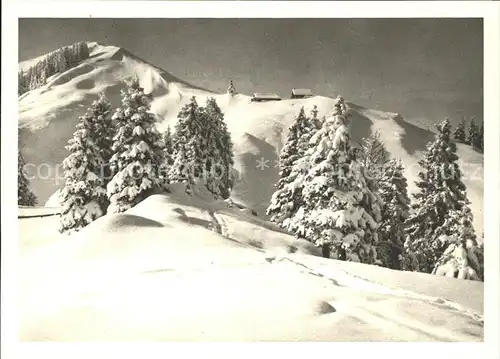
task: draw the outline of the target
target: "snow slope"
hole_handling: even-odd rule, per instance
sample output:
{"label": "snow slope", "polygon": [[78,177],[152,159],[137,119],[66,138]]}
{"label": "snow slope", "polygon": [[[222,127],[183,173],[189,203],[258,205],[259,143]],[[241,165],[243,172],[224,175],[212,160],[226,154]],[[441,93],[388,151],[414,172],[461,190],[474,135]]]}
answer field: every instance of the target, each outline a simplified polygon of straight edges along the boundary
{"label": "snow slope", "polygon": [[[327,116],[332,112],[333,98],[317,96],[307,99],[298,99],[264,103],[251,103],[248,96],[241,94],[231,97],[225,94],[216,94],[193,86],[117,47],[90,43],[91,57],[78,66],[54,77],[46,86],[20,96],[19,105],[22,150],[26,161],[36,165],[40,172],[33,181],[34,190],[42,204],[63,184],[62,167],[58,166],[66,155],[64,147],[72,134],[79,115],[83,113],[100,91],[104,91],[115,106],[119,105],[120,90],[123,86],[122,80],[136,75],[145,90],[153,93],[152,111],[159,115],[160,129],[175,125],[177,112],[195,95],[199,104],[204,104],[207,97],[214,96],[224,113],[235,147],[236,165],[239,175],[233,197],[263,215],[272,194],[278,171],[275,165],[286,136],[287,130],[303,105],[308,113],[317,104],[320,116]],[[419,170],[417,162],[427,142],[433,139],[433,133],[406,122],[399,114],[366,109],[351,102],[351,134],[354,141],[358,143],[374,131],[380,131],[382,140],[395,158],[400,158],[407,168],[406,173],[411,192],[415,190],[414,181]],[[483,156],[466,146],[458,145],[472,209],[475,218],[474,225],[479,235],[483,230]],[[32,168],[29,175],[35,174]]]}
{"label": "snow slope", "polygon": [[[274,230],[272,226],[236,208],[229,208],[225,202],[209,202],[200,190],[192,197],[186,196],[180,186],[174,186],[172,194],[152,196],[125,213],[100,218],[78,233],[68,238],[56,235],[42,244],[34,239],[33,227],[42,225],[26,218],[19,224],[21,233],[19,284],[20,337],[22,341],[108,341],[112,340],[181,341],[201,340],[256,341],[483,341],[483,283],[404,272],[316,257],[317,249],[304,242]],[[47,230],[43,238],[51,237]]]}

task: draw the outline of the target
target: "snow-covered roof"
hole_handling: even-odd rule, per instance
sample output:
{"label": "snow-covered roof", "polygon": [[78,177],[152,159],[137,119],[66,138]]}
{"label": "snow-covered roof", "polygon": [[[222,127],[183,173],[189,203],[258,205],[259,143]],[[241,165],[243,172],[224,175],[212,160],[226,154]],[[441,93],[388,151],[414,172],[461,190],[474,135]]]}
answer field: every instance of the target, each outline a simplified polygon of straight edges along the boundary
{"label": "snow-covered roof", "polygon": [[274,93],[254,93],[253,96],[254,98],[267,99],[280,99],[280,97],[278,94]]}
{"label": "snow-covered roof", "polygon": [[298,96],[312,96],[313,94],[311,90],[309,89],[298,89],[294,88],[293,90],[292,88],[292,94]]}

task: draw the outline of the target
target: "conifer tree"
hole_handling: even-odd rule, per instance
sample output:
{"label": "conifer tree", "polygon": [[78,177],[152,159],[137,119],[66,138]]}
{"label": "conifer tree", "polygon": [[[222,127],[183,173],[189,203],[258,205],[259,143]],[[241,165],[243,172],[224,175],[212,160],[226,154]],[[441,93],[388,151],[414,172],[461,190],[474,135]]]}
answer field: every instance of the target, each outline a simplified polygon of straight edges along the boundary
{"label": "conifer tree", "polygon": [[45,85],[47,82],[48,77],[52,74],[49,74],[48,71],[48,64],[46,59],[40,61],[39,79],[39,87]]}
{"label": "conifer tree", "polygon": [[163,134],[163,139],[165,146],[164,153],[165,151],[165,158],[168,166],[170,166],[173,164],[174,148],[173,139],[173,135],[171,131],[171,127],[167,125],[167,128]]}
{"label": "conifer tree", "polygon": [[96,101],[88,111],[80,118],[75,131],[66,148],[70,152],[63,162],[65,185],[58,196],[61,207],[60,231],[68,234],[81,229],[105,213],[106,193],[104,180],[101,172],[104,162],[100,149],[97,144],[99,129],[98,117],[103,113],[107,115],[109,108],[101,108],[106,103],[102,101]]}
{"label": "conifer tree", "polygon": [[202,123],[204,128],[204,132],[207,142],[205,156],[205,169],[206,173],[205,178],[207,189],[217,198],[221,198],[225,199],[229,197],[234,184],[233,167],[234,162],[233,157],[233,146],[230,134],[224,119],[224,115],[216,102],[215,98],[209,98],[204,109],[204,116],[205,120]]}
{"label": "conifer tree", "polygon": [[318,118],[318,110],[316,105],[314,105],[312,110],[311,111],[311,117],[310,121],[311,121],[315,131],[316,131],[320,129],[322,125],[322,123],[321,119]]}
{"label": "conifer tree", "polygon": [[18,205],[27,206],[35,206],[37,203],[37,199],[33,192],[31,191],[30,187],[30,183],[27,177],[25,170],[25,166],[26,164],[20,150],[18,150]]}
{"label": "conifer tree", "polygon": [[26,77],[26,81],[27,91],[29,91],[35,88],[35,78],[34,80],[35,74],[35,67],[33,66],[27,70]]}
{"label": "conifer tree", "polygon": [[47,61],[47,70],[50,76],[56,73],[57,73],[55,65],[55,56],[57,52],[58,51],[54,52],[53,52],[47,55],[46,59]]}
{"label": "conifer tree", "polygon": [[484,231],[482,234],[480,243],[478,243],[476,252],[475,252],[477,259],[478,257],[479,265],[479,270],[478,275],[481,280],[484,281]]}
{"label": "conifer tree", "polygon": [[104,163],[108,163],[113,155],[113,138],[115,134],[115,129],[112,122],[111,115],[111,103],[106,98],[104,93],[100,93],[98,99],[93,102],[89,110],[89,115],[91,118],[95,127],[95,131],[96,135],[95,142],[101,153]]}
{"label": "conifer tree", "polygon": [[162,133],[162,137],[164,146],[163,153],[163,161],[160,167],[159,172],[161,177],[164,181],[163,188],[168,191],[167,185],[170,183],[170,179],[169,172],[171,169],[174,162],[173,135],[169,125],[166,130]]}
{"label": "conifer tree", "polygon": [[480,130],[480,135],[479,148],[483,153],[484,151],[484,122],[482,122]]}
{"label": "conifer tree", "polygon": [[453,218],[463,218],[463,213],[466,213],[469,202],[466,195],[466,188],[461,179],[461,172],[457,163],[456,144],[450,140],[451,127],[448,118],[443,121],[436,125],[438,132],[434,141],[429,143],[423,159],[419,163],[423,170],[418,175],[419,179],[416,184],[420,191],[414,195],[416,202],[413,206],[413,212],[407,221],[405,248],[410,252],[414,252],[418,260],[418,268],[413,268],[423,272],[431,273],[439,259],[446,249],[446,243],[442,241],[443,236],[466,236],[462,239],[468,239],[474,237],[471,222],[465,219],[460,229],[454,223]]}
{"label": "conifer tree", "polygon": [[38,77],[39,70],[39,66],[38,64],[34,66],[33,65],[30,75],[29,89],[32,90],[38,88],[39,84],[39,75]]}
{"label": "conifer tree", "polygon": [[27,81],[27,76],[24,71],[22,71],[22,70],[18,72],[18,95],[21,95],[26,92],[29,91],[29,84]]}
{"label": "conifer tree", "polygon": [[112,149],[114,153],[110,161],[111,166],[114,176],[107,186],[107,194],[111,204],[107,210],[111,213],[120,213],[132,207],[162,187],[166,180],[162,178],[161,167],[164,161],[164,145],[161,134],[156,129],[156,117],[150,111],[150,96],[145,94],[137,79],[128,83],[126,89],[122,90],[122,107],[116,109],[113,118],[116,122],[116,134],[113,139]]}
{"label": "conifer tree", "polygon": [[434,267],[432,273],[438,275],[442,275],[459,279],[478,280],[483,280],[483,260],[482,249],[477,242],[472,225],[472,213],[468,207],[464,206],[461,211],[452,211],[447,221],[447,226],[450,228],[453,235],[442,235],[440,239],[446,248]]}
{"label": "conifer tree", "polygon": [[77,46],[78,52],[78,62],[82,61],[88,58],[89,56],[89,50],[88,46],[86,42],[79,42]]}
{"label": "conifer tree", "polygon": [[380,139],[380,132],[375,132],[366,138],[363,138],[361,146],[360,156],[359,160],[364,169],[366,175],[369,179],[377,181],[381,176],[384,169],[384,165],[388,162],[390,157],[388,152],[383,144]]}
{"label": "conifer tree", "polygon": [[[106,98],[104,93],[100,93],[98,99],[92,103],[85,116],[92,126],[93,141],[98,150],[101,157],[101,166],[96,174],[102,179],[103,187],[106,188],[112,177],[112,172],[110,166],[110,161],[113,154],[112,145],[113,147],[113,138],[115,134],[115,129],[112,123],[111,116],[111,104]],[[102,211],[106,213],[109,203],[107,196],[102,196],[99,202]]]}
{"label": "conifer tree", "polygon": [[382,168],[381,174],[377,179],[377,192],[380,196],[383,204],[381,210],[381,222],[379,227],[378,236],[379,240],[377,248],[378,256],[384,266],[393,269],[402,269],[404,257],[407,255],[404,250],[404,222],[409,217],[410,202],[407,189],[407,181],[404,175],[404,169],[401,162],[393,159],[384,164]]}
{"label": "conifer tree", "polygon": [[178,115],[178,121],[175,127],[175,133],[173,141],[174,153],[173,164],[169,173],[170,182],[175,182],[184,183],[186,193],[191,194],[194,185],[203,167],[201,163],[202,155],[202,147],[204,143],[204,139],[200,135],[202,132],[201,118],[202,114],[195,97],[193,96],[188,104],[183,107]]}
{"label": "conifer tree", "polygon": [[62,50],[57,52],[55,58],[55,68],[56,72],[62,73],[66,71],[69,67],[69,63],[67,58],[65,57],[64,53],[64,49]]}
{"label": "conifer tree", "polygon": [[481,126],[477,131],[476,135],[474,139],[473,147],[478,150],[483,151],[484,149],[484,121],[483,123],[482,121]]}
{"label": "conifer tree", "polygon": [[227,93],[231,95],[232,96],[234,96],[236,93],[236,89],[235,89],[233,81],[231,80],[227,90]]}
{"label": "conifer tree", "polygon": [[[301,206],[290,222],[290,228],[300,236],[324,248],[328,246],[338,253],[346,251],[347,259],[359,261],[366,263],[376,263],[377,257],[375,245],[378,240],[377,229],[380,219],[380,198],[370,190],[358,161],[354,161],[347,124],[348,109],[341,97],[336,100],[333,116],[325,120],[321,129],[310,139],[311,146],[304,157],[308,163],[304,166],[304,161],[297,161],[297,166],[309,168],[302,184],[302,202]],[[328,251],[323,251],[326,256]]]}
{"label": "conifer tree", "polygon": [[280,166],[279,179],[276,185],[276,190],[271,199],[271,203],[266,212],[270,217],[271,221],[286,226],[288,222],[284,222],[288,219],[295,213],[301,204],[301,190],[300,186],[303,173],[297,168],[293,168],[298,159],[303,157],[308,148],[309,140],[316,130],[313,119],[308,119],[305,114],[304,109],[302,107],[295,121],[289,129],[287,140],[281,151],[279,162]]}
{"label": "conifer tree", "polygon": [[340,116],[344,119],[345,125],[347,125],[349,120],[350,115],[349,108],[345,101],[343,97],[339,95],[335,100],[334,105],[334,109],[332,115],[333,116]]}
{"label": "conifer tree", "polygon": [[68,69],[71,68],[71,67],[73,63],[73,57],[72,53],[71,48],[70,46],[67,46],[62,49],[63,56]]}
{"label": "conifer tree", "polygon": [[465,123],[463,119],[462,120],[458,125],[454,132],[454,136],[455,140],[459,142],[464,143],[466,142]]}
{"label": "conifer tree", "polygon": [[404,259],[407,254],[404,250],[404,239],[403,222],[408,216],[410,201],[408,197],[407,186],[407,181],[403,174],[404,169],[400,162],[390,159],[390,155],[381,141],[379,132],[374,132],[368,138],[363,138],[360,149],[356,151],[357,157],[361,165],[369,189],[374,192],[381,198],[382,202],[381,220],[378,231],[377,256],[382,266],[394,269],[401,269]]}
{"label": "conifer tree", "polygon": [[477,139],[478,130],[474,120],[474,118],[472,118],[469,125],[469,128],[466,140],[466,143],[472,146],[476,143]]}

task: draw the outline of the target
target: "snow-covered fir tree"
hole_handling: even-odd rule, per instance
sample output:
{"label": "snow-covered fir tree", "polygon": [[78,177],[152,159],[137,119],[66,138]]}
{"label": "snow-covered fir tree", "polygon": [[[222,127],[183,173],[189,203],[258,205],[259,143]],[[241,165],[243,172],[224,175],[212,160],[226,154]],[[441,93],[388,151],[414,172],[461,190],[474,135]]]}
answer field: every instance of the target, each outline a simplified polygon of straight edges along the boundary
{"label": "snow-covered fir tree", "polygon": [[174,182],[181,182],[185,184],[187,193],[192,193],[192,187],[197,182],[202,182],[215,198],[228,198],[234,184],[233,167],[234,162],[231,137],[224,119],[224,115],[213,97],[208,99],[205,107],[198,106],[196,98],[192,97],[190,103],[183,107],[179,113],[173,140],[174,158],[170,173],[170,179]]}
{"label": "snow-covered fir tree", "polygon": [[409,215],[410,203],[407,187],[407,181],[404,175],[404,168],[400,161],[392,159],[384,164],[380,173],[377,177],[377,192],[381,198],[383,204],[381,210],[381,221],[378,232],[379,241],[377,247],[378,256],[381,261],[383,266],[393,269],[402,269],[402,265],[407,254],[404,250],[404,224]]}
{"label": "snow-covered fir tree", "polygon": [[484,152],[484,122],[482,122],[480,130],[480,134],[479,149]]}
{"label": "snow-covered fir tree", "polygon": [[361,147],[361,151],[358,151],[360,159],[358,159],[361,163],[365,172],[365,174],[369,179],[377,181],[381,176],[384,169],[384,165],[389,161],[390,157],[388,152],[380,139],[380,132],[375,132],[368,137],[362,139]]}
{"label": "snow-covered fir tree", "polygon": [[[358,261],[365,263],[373,263],[377,262],[376,245],[378,240],[377,229],[380,218],[381,199],[369,189],[360,164],[354,158],[351,147],[350,138],[346,122],[348,109],[340,96],[335,103],[333,116],[326,119],[320,130],[313,135],[310,142],[311,146],[304,156],[305,161],[297,161],[297,166],[309,168],[301,184],[302,190],[302,201],[301,206],[291,220],[289,228],[302,237],[322,247],[331,247],[337,254],[346,251],[346,259]],[[329,251],[324,251],[325,256]]]}
{"label": "snow-covered fir tree", "polygon": [[98,98],[99,99],[93,102],[86,115],[91,119],[95,128],[96,137],[94,140],[101,152],[102,157],[105,162],[109,161],[113,153],[112,147],[113,143],[113,138],[115,133],[115,129],[112,123],[111,115],[112,111],[112,107],[110,103],[106,98],[104,93],[100,93]]}
{"label": "snow-covered fir tree", "polygon": [[457,162],[456,145],[451,141],[450,134],[451,128],[448,118],[436,126],[438,131],[435,140],[429,143],[423,159],[419,163],[423,170],[418,175],[419,179],[416,184],[420,192],[414,195],[416,202],[413,206],[413,212],[407,221],[405,248],[411,253],[415,254],[418,261],[418,268],[407,268],[408,269],[431,273],[446,249],[447,243],[442,240],[445,236],[458,238],[463,241],[474,240],[475,238],[471,220],[465,219],[464,214],[471,212],[467,207],[469,203],[466,194],[466,188],[462,181],[460,168]]}
{"label": "snow-covered fir tree", "polygon": [[231,95],[232,96],[234,96],[236,94],[236,90],[234,84],[232,80],[230,80],[230,83],[227,90],[227,93]]}
{"label": "snow-covered fir tree", "polygon": [[18,95],[21,95],[26,92],[29,91],[29,85],[27,77],[25,74],[25,72],[21,70],[21,71],[18,72]]}
{"label": "snow-covered fir tree", "polygon": [[470,122],[468,131],[466,139],[466,143],[472,146],[476,143],[477,139],[478,131],[478,129],[475,123],[475,119],[473,117]]}
{"label": "snow-covered fir tree", "polygon": [[332,116],[340,116],[344,119],[345,125],[348,125],[348,121],[351,115],[349,109],[348,105],[346,104],[344,99],[343,97],[339,95],[335,100],[334,105]]}
{"label": "snow-covered fir tree", "polygon": [[178,122],[176,123],[173,141],[174,153],[173,164],[170,169],[169,176],[170,181],[184,183],[186,189],[186,193],[191,194],[193,187],[203,170],[204,165],[202,163],[203,158],[205,157],[202,153],[204,148],[206,148],[206,140],[202,135],[202,111],[199,107],[195,97],[193,96],[188,104],[183,107],[178,115]]}
{"label": "snow-covered fir tree", "polygon": [[35,206],[37,203],[37,199],[33,192],[31,191],[30,187],[30,183],[28,179],[25,171],[25,167],[26,163],[19,149],[18,152],[18,205],[27,206]]}
{"label": "snow-covered fir tree", "polygon": [[377,256],[383,266],[395,269],[400,269],[400,261],[403,256],[402,227],[402,222],[406,219],[409,202],[407,191],[407,184],[402,172],[403,168],[394,160],[390,161],[390,156],[384,145],[381,141],[379,132],[374,132],[368,137],[362,139],[360,150],[356,151],[358,159],[362,166],[369,189],[379,195],[383,201],[380,226],[378,231]]}
{"label": "snow-covered fir tree", "polygon": [[476,253],[475,252],[477,259],[478,257],[479,265],[479,272],[478,274],[481,280],[484,281],[484,233],[482,233],[481,240],[479,244],[478,242]]}
{"label": "snow-covered fir tree", "polygon": [[59,201],[61,205],[60,232],[69,233],[80,230],[105,213],[103,206],[107,204],[104,178],[101,177],[104,161],[101,150],[98,145],[101,140],[99,136],[103,130],[101,121],[103,115],[107,116],[109,109],[105,101],[103,99],[95,102],[85,114],[79,118],[75,131],[66,148],[70,153],[63,161],[65,184],[59,194]]}
{"label": "snow-covered fir tree", "polygon": [[313,105],[313,107],[311,111],[311,119],[317,119],[318,117],[318,111],[319,113],[317,106],[318,105]]}
{"label": "snow-covered fir tree", "polygon": [[478,128],[476,136],[475,136],[473,144],[472,144],[475,149],[478,150],[483,151],[484,149],[484,122],[482,122],[480,127]]}
{"label": "snow-covered fir tree", "polygon": [[156,128],[156,117],[150,111],[150,96],[145,94],[137,79],[127,84],[127,88],[122,91],[122,106],[116,109],[113,118],[116,122],[116,134],[113,139],[113,148],[114,154],[109,162],[114,175],[112,179],[107,186],[107,194],[110,201],[108,212],[113,213],[120,213],[132,207],[163,186],[166,181],[162,176],[161,168],[164,162],[164,145],[162,136]]}
{"label": "snow-covered fir tree", "polygon": [[317,105],[314,105],[312,110],[311,111],[311,116],[310,120],[312,123],[315,129],[315,130],[319,130],[321,128],[322,124],[322,120],[319,118],[318,117],[318,112]]}
{"label": "snow-covered fir tree", "polygon": [[229,197],[234,184],[233,165],[234,165],[233,154],[233,146],[230,133],[224,120],[224,115],[214,98],[209,98],[206,103],[203,114],[205,119],[202,123],[204,128],[203,130],[206,137],[207,145],[205,155],[205,172],[206,170],[205,180],[207,188],[216,198],[221,198],[225,199]]}
{"label": "snow-covered fir tree", "polygon": [[463,118],[462,120],[457,126],[457,127],[454,132],[454,137],[456,141],[463,143],[467,142],[466,141],[465,122]]}
{"label": "snow-covered fir tree", "polygon": [[484,152],[484,122],[482,122],[480,130],[480,140],[479,145],[480,143],[480,150]]}
{"label": "snow-covered fir tree", "polygon": [[173,164],[174,148],[173,141],[173,136],[170,125],[169,125],[163,134],[164,147],[165,159],[169,167]]}
{"label": "snow-covered fir tree", "polygon": [[461,211],[452,211],[447,221],[447,225],[450,229],[451,235],[443,235],[439,238],[447,248],[438,260],[432,271],[433,274],[457,278],[460,279],[479,280],[483,280],[483,259],[482,250],[476,240],[472,226],[472,213],[468,207],[464,206]]}
{"label": "snow-covered fir tree", "polygon": [[279,161],[280,168],[279,175],[280,178],[276,185],[276,190],[271,199],[271,203],[266,212],[270,217],[271,221],[286,225],[284,221],[290,218],[297,210],[301,203],[301,195],[300,180],[304,174],[299,168],[294,168],[296,161],[303,157],[309,146],[309,141],[311,137],[317,130],[313,122],[314,118],[309,120],[305,115],[304,108],[301,109],[293,124],[289,128],[286,142],[281,151]]}
{"label": "snow-covered fir tree", "polygon": [[167,129],[162,133],[163,145],[163,157],[162,162],[159,169],[159,175],[163,180],[163,187],[168,193],[168,185],[170,182],[170,175],[169,173],[171,169],[174,162],[173,136],[170,126],[167,126]]}
{"label": "snow-covered fir tree", "polygon": [[[104,189],[112,178],[112,172],[110,168],[110,160],[113,154],[112,146],[115,129],[112,123],[111,116],[112,109],[110,103],[105,97],[104,93],[100,93],[98,100],[94,101],[84,116],[85,116],[92,126],[92,138],[95,145],[98,149],[101,156],[101,167],[98,173],[96,173],[103,181]],[[109,204],[107,196],[103,196],[100,202],[101,208],[105,213]]]}

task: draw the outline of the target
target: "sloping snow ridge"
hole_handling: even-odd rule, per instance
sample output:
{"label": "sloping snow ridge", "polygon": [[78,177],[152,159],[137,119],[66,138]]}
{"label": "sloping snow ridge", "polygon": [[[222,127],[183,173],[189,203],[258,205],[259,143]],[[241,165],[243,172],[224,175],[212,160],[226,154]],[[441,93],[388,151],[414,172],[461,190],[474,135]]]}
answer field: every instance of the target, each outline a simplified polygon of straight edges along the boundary
{"label": "sloping snow ridge", "polygon": [[[54,237],[52,242],[42,246],[26,243],[21,251],[20,295],[21,339],[29,341],[149,340],[158,341],[216,340],[330,341],[481,341],[483,337],[482,283],[405,272],[320,258],[317,248],[279,231],[252,215],[223,201],[211,201],[209,195],[199,188],[193,196],[186,196],[181,185],[175,185],[169,194],[152,196],[123,214],[103,216],[75,235]],[[21,225],[21,238],[30,234],[27,221],[25,226]],[[436,288],[447,297],[436,294]]]}

